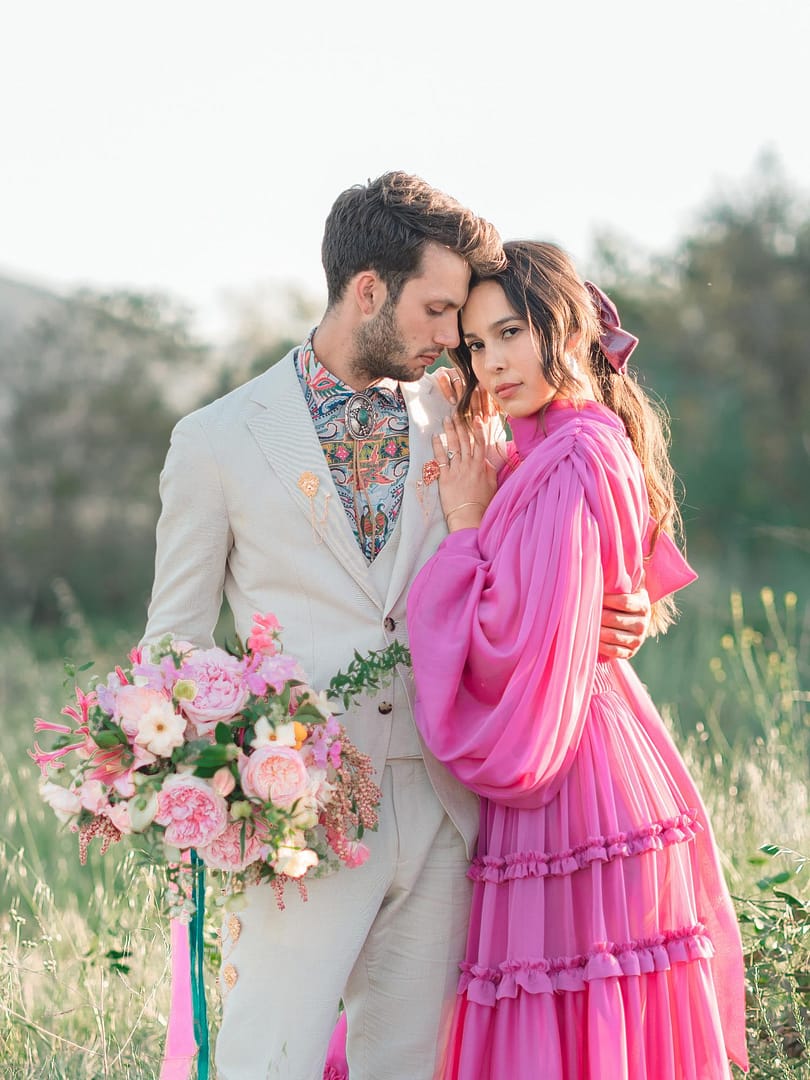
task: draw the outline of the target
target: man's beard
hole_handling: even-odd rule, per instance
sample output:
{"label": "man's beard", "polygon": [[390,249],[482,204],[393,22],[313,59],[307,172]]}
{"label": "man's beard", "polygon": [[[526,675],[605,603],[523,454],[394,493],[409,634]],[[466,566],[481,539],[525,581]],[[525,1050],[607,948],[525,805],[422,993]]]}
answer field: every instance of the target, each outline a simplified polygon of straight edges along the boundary
{"label": "man's beard", "polygon": [[378,314],[369,322],[358,327],[354,333],[354,354],[350,365],[353,378],[357,384],[364,382],[370,383],[383,378],[406,382],[415,381],[422,376],[421,370],[414,370],[407,365],[408,351],[397,324],[396,315],[396,305],[388,296]]}

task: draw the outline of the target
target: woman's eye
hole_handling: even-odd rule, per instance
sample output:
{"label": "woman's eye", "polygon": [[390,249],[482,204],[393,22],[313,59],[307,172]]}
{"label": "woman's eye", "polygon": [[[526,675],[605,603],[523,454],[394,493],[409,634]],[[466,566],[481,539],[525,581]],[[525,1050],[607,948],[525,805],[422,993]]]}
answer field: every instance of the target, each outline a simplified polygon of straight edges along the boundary
{"label": "woman's eye", "polygon": [[470,352],[473,353],[479,351],[483,346],[481,342],[477,341],[468,342],[467,346]]}
{"label": "woman's eye", "polygon": [[511,338],[519,332],[520,327],[506,327],[503,331],[503,338]]}

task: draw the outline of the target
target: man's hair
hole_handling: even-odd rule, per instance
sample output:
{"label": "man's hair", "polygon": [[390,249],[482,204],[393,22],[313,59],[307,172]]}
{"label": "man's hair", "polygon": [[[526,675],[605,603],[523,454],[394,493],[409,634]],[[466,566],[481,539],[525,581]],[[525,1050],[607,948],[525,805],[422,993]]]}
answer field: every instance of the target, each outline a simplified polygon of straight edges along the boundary
{"label": "man's hair", "polygon": [[494,227],[452,198],[419,178],[400,171],[386,173],[365,185],[355,185],[338,196],[326,220],[322,249],[322,260],[326,276],[329,308],[340,301],[351,278],[359,272],[373,269],[385,283],[392,302],[396,302],[405,283],[420,272],[423,249],[428,242],[435,242],[459,254],[468,261],[474,273],[484,275],[497,271],[505,262],[501,239]]}

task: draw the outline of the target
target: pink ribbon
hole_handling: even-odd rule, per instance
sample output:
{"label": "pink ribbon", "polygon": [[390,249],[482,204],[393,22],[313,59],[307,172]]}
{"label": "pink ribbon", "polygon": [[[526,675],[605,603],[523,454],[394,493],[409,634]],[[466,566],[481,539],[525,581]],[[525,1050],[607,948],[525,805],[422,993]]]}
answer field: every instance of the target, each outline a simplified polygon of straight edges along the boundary
{"label": "pink ribbon", "polygon": [[166,1043],[160,1074],[160,1080],[188,1080],[197,1051],[194,1032],[190,969],[189,934],[188,925],[173,917],[170,924],[171,960],[171,1001]]}
{"label": "pink ribbon", "polygon": [[592,282],[586,280],[585,285],[591,295],[601,327],[600,342],[601,351],[615,371],[620,374],[625,374],[629,357],[638,343],[638,338],[622,328],[616,306],[604,292]]}

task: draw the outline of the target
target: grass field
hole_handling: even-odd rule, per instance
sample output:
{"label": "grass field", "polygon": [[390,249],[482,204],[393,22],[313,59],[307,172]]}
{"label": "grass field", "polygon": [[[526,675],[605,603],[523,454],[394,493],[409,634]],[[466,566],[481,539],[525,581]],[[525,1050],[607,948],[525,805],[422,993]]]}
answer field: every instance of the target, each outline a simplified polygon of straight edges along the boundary
{"label": "grass field", "polygon": [[[75,837],[62,829],[37,795],[37,770],[27,756],[33,716],[55,717],[69,690],[54,639],[9,626],[0,626],[0,879],[2,934],[0,949],[0,1074],[5,1078],[128,1078],[150,1080],[158,1075],[169,1000],[167,926],[159,911],[159,882],[121,848],[79,867]],[[698,616],[688,613],[670,640],[646,645],[637,666],[663,710],[706,799],[725,858],[727,875],[743,923],[749,974],[749,1029],[753,1077],[809,1078],[808,1020],[810,999],[810,891],[803,856],[810,854],[810,713],[807,672],[810,661],[810,628],[802,605],[793,594],[775,599],[767,592],[748,613],[735,593]],[[138,632],[118,629],[112,637],[86,625],[65,594],[64,645],[76,659],[94,658],[100,674],[127,651]],[[215,926],[210,927],[209,1009],[215,1034],[217,1017],[213,979]]]}

